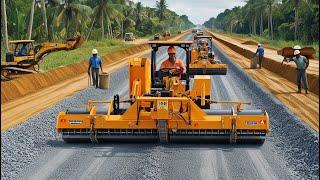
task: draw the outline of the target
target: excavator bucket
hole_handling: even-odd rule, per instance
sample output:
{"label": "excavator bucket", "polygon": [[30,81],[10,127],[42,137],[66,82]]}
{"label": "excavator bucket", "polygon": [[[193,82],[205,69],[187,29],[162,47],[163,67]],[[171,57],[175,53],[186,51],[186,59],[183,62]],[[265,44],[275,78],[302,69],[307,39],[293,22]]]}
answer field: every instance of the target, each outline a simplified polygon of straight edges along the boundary
{"label": "excavator bucket", "polygon": [[75,37],[67,39],[67,43],[66,41],[68,49],[75,49],[79,47],[83,44],[84,40],[84,38],[80,35],[76,35]]}
{"label": "excavator bucket", "polygon": [[[58,113],[56,128],[64,141],[69,142],[94,142],[127,141],[131,142],[136,141],[157,141],[163,143],[182,141],[190,142],[194,140],[197,142],[203,141],[216,142],[225,141],[233,143],[246,142],[263,143],[265,138],[269,132],[269,117],[266,111],[257,109],[253,110],[243,109],[242,104],[251,104],[235,101],[220,101],[210,99],[211,87],[211,76],[195,75],[193,86],[189,90],[189,75],[187,69],[186,80],[179,80],[183,77],[168,76],[164,77],[162,82],[161,79],[152,67],[156,64],[155,54],[160,46],[174,45],[184,49],[187,55],[187,63],[190,59],[188,55],[190,52],[189,48],[192,42],[186,41],[168,42],[154,41],[150,43],[153,50],[151,60],[144,58],[136,58],[130,59],[129,66],[129,99],[121,100],[119,95],[115,95],[112,100],[94,101],[88,101],[85,109],[71,109]],[[229,109],[210,109],[210,104],[218,104],[221,103],[230,103],[236,105]]]}

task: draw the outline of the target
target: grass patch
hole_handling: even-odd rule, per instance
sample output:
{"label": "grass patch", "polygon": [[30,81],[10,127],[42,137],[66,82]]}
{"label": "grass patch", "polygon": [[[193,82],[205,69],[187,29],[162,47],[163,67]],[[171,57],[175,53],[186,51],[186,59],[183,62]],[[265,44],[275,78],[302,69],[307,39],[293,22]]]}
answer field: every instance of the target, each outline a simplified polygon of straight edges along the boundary
{"label": "grass patch", "polygon": [[98,50],[99,56],[103,56],[110,53],[128,48],[132,46],[132,45],[124,43],[123,41],[119,40],[110,40],[104,39],[106,40],[98,41],[88,41],[83,43],[81,47],[74,50],[54,52],[47,55],[41,63],[39,68],[43,71],[47,71],[61,66],[65,66],[71,64],[83,61],[84,60],[88,60],[91,55],[91,52],[94,47]]}
{"label": "grass patch", "polygon": [[299,45],[302,47],[310,46],[314,48],[316,52],[315,55],[316,58],[319,59],[319,42],[313,42],[308,44],[306,43],[292,41],[280,40],[269,40],[268,38],[256,35],[252,35],[238,34],[213,30],[213,32],[216,32],[224,34],[241,38],[247,38],[245,39],[256,41],[264,45],[277,49],[281,49],[285,47],[293,47],[293,46],[298,44]]}

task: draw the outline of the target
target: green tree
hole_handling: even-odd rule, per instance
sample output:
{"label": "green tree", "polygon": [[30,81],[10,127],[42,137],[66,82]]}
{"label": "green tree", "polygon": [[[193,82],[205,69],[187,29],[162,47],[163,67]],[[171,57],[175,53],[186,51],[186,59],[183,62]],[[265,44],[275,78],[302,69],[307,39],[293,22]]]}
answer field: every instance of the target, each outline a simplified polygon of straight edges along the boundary
{"label": "green tree", "polygon": [[139,29],[140,26],[143,19],[144,19],[144,15],[142,3],[140,2],[139,1],[136,5],[135,9],[136,25],[136,29]]}
{"label": "green tree", "polygon": [[108,38],[112,38],[112,29],[111,25],[113,20],[115,20],[119,25],[122,18],[123,20],[123,16],[119,10],[122,6],[123,5],[117,4],[111,4],[113,3],[109,0],[98,0],[100,1],[96,1],[96,2],[98,5],[94,7],[94,19],[92,22],[92,27],[95,22],[98,18],[100,21],[101,31],[101,35],[102,39],[104,39],[105,31],[105,25],[107,26],[108,34]]}
{"label": "green tree", "polygon": [[298,32],[299,20],[299,10],[302,3],[306,3],[308,6],[309,8],[310,6],[310,5],[308,1],[309,0],[286,0],[285,3],[286,4],[293,4],[294,6],[294,15],[295,13],[294,20],[294,40],[296,41],[298,40],[297,36]]}
{"label": "green tree", "polygon": [[9,47],[8,42],[8,34],[7,23],[6,8],[5,0],[1,0],[1,14],[2,18],[3,36],[4,40],[5,50],[8,50]]}
{"label": "green tree", "polygon": [[41,11],[43,19],[43,23],[45,30],[45,36],[48,40],[48,27],[47,22],[46,7],[45,0],[41,0],[40,3],[41,1]]}
{"label": "green tree", "polygon": [[31,6],[30,17],[28,28],[27,38],[30,40],[32,37],[33,23],[34,12],[35,6],[35,0],[32,0]]}
{"label": "green tree", "polygon": [[75,0],[65,0],[65,4],[61,5],[61,9],[58,15],[56,16],[55,21],[55,27],[59,27],[63,25],[64,27],[61,32],[61,34],[64,34],[65,38],[69,36],[71,28],[74,31],[80,31],[80,26],[86,26],[86,25],[85,21],[89,19],[89,15],[92,13],[92,9],[88,6],[80,3]]}
{"label": "green tree", "polygon": [[167,5],[165,0],[159,0],[161,1],[156,1],[156,6],[158,14],[158,16],[160,20],[160,21],[164,20],[165,16],[165,10],[167,9]]}
{"label": "green tree", "polygon": [[266,4],[268,9],[268,28],[269,36],[272,40],[274,39],[273,28],[273,23],[272,16],[273,18],[272,14],[273,8],[277,2],[277,0],[266,0]]}

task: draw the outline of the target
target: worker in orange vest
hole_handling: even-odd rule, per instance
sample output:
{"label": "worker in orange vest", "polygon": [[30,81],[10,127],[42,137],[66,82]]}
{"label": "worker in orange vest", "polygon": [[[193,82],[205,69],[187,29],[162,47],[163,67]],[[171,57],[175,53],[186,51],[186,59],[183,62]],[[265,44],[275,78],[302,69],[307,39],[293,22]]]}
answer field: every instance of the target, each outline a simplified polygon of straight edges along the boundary
{"label": "worker in orange vest", "polygon": [[181,76],[181,74],[185,73],[185,69],[186,70],[184,62],[180,59],[177,59],[176,56],[176,51],[175,47],[171,46],[168,48],[168,52],[169,58],[162,62],[160,69],[162,71],[169,71],[170,68],[175,69],[174,74],[177,75]]}

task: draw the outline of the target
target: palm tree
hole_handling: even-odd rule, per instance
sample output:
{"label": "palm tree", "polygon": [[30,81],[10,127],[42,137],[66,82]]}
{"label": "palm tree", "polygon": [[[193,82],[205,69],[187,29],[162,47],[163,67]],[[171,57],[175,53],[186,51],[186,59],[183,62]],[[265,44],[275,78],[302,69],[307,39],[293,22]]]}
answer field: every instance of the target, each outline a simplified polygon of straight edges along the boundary
{"label": "palm tree", "polygon": [[244,7],[245,10],[246,8],[246,12],[245,17],[248,17],[249,21],[249,24],[250,34],[256,34],[255,28],[256,22],[256,10],[254,4],[254,0],[249,0],[245,2],[247,3]]}
{"label": "palm tree", "polygon": [[295,42],[297,39],[298,27],[299,21],[298,10],[302,2],[306,3],[311,10],[308,0],[286,0],[286,3],[291,4],[289,3],[293,3],[294,5],[295,18],[294,19],[294,30],[295,28],[294,38]]}
{"label": "palm tree", "polygon": [[164,0],[159,0],[161,1],[156,1],[156,5],[157,11],[158,12],[160,21],[162,21],[164,18],[165,11],[167,7],[166,1]]}
{"label": "palm tree", "polygon": [[45,36],[48,40],[48,27],[47,22],[46,9],[45,0],[41,0],[41,11],[43,19],[44,29],[45,27]]}
{"label": "palm tree", "polygon": [[135,10],[136,24],[137,28],[141,26],[140,25],[142,21],[143,14],[142,10],[143,12],[143,7],[141,2],[138,2],[136,5]]}
{"label": "palm tree", "polygon": [[3,32],[4,41],[6,52],[9,49],[8,38],[7,21],[6,8],[5,0],[1,0],[1,9],[2,15],[1,13],[2,18],[2,22]]}
{"label": "palm tree", "polygon": [[125,6],[123,9],[123,17],[124,15],[123,24],[123,29],[129,29],[127,28],[132,27],[136,26],[136,22],[130,17],[133,17],[134,15],[134,9],[130,6]]}
{"label": "palm tree", "polygon": [[66,0],[64,6],[63,4],[61,10],[59,13],[56,17],[54,23],[57,28],[63,24],[65,28],[61,31],[64,32],[65,37],[68,37],[70,29],[71,26],[75,29],[73,30],[79,31],[80,26],[86,26],[86,25],[85,21],[89,19],[89,15],[92,13],[92,9],[90,7],[83,4],[78,3],[74,0]]}
{"label": "palm tree", "polygon": [[32,0],[32,2],[30,14],[30,18],[29,23],[27,36],[29,40],[32,38],[32,32],[33,20],[34,14],[35,4],[35,0]]}
{"label": "palm tree", "polygon": [[266,0],[266,6],[267,4],[269,14],[268,19],[268,26],[269,32],[269,36],[273,41],[273,21],[272,14],[273,8],[278,1],[279,0]]}
{"label": "palm tree", "polygon": [[90,33],[92,29],[93,25],[98,18],[100,20],[101,30],[101,34],[103,40],[104,38],[105,32],[105,20],[108,30],[108,37],[112,37],[112,27],[111,25],[113,20],[115,20],[120,26],[120,21],[124,18],[119,9],[121,9],[123,5],[121,4],[112,4],[110,0],[99,0],[98,3],[98,5],[93,9],[94,19],[92,22],[92,24],[88,35],[87,38],[90,36]]}
{"label": "palm tree", "polygon": [[264,0],[258,0],[256,1],[255,2],[255,9],[257,12],[258,14],[259,12],[260,20],[260,28],[259,35],[261,36],[263,32],[263,14],[266,12],[264,11],[266,7],[266,1]]}

